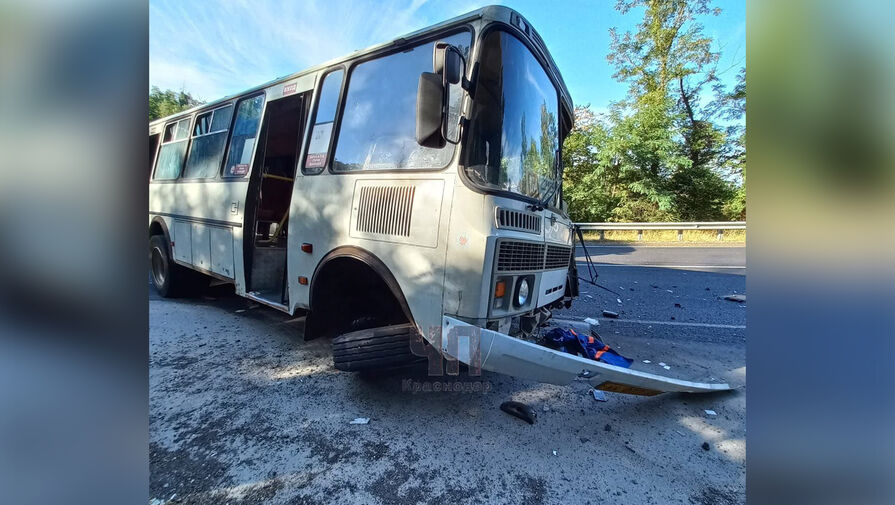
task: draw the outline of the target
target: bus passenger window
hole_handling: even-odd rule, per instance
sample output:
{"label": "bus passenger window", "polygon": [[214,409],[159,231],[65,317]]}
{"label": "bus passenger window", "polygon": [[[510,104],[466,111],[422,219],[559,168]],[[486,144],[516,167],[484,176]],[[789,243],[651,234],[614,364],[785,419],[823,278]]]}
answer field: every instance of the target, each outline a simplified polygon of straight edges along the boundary
{"label": "bus passenger window", "polygon": [[183,178],[188,179],[203,179],[216,177],[222,162],[226,143],[229,124],[233,109],[233,105],[227,105],[214,110],[200,114],[197,118],[194,127],[192,141],[189,151]]}
{"label": "bus passenger window", "polygon": [[335,116],[344,70],[337,70],[326,75],[321,87],[314,124],[311,133],[304,165],[305,173],[319,173],[325,166],[331,140],[333,123]]}
{"label": "bus passenger window", "polygon": [[162,145],[159,151],[154,180],[168,180],[177,179],[180,175],[183,164],[189,137],[189,129],[190,119],[186,118],[174,123],[169,124],[165,126]]}
{"label": "bus passenger window", "polygon": [[230,178],[244,178],[248,173],[260,121],[264,100],[264,95],[258,95],[240,101],[237,107],[237,112],[232,131],[229,150],[223,176]]}
{"label": "bus passenger window", "polygon": [[[449,163],[455,148],[451,144],[439,149],[419,146],[415,138],[416,103],[420,73],[432,71],[433,41],[389,55],[357,64],[349,75],[332,167],[333,172],[348,172],[364,170],[441,169]],[[468,54],[471,35],[465,31],[439,39],[458,47],[464,55]],[[449,85],[449,113],[454,118],[448,124],[456,124],[461,95],[459,85]]]}

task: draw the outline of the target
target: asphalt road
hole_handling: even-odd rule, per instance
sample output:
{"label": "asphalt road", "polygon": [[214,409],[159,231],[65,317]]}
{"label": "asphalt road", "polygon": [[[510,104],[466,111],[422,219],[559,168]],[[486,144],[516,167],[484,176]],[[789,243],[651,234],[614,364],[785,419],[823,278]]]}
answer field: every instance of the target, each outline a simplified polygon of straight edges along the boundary
{"label": "asphalt road", "polygon": [[[665,248],[616,246],[588,248],[599,270],[597,282],[619,295],[582,283],[582,298],[570,309],[555,313],[557,324],[578,325],[586,317],[598,316],[602,338],[622,353],[635,359],[635,368],[691,380],[727,381],[735,391],[709,395],[666,394],[647,398],[607,393],[608,402],[595,402],[586,383],[561,386],[545,385],[485,372],[478,378],[459,376],[454,381],[481,380],[487,393],[402,391],[404,380],[428,381],[425,370],[416,369],[367,380],[333,369],[328,341],[302,339],[303,321],[235,296],[228,286],[213,287],[201,299],[169,300],[150,294],[150,495],[158,503],[455,503],[671,503],[724,504],[745,502],[745,305],[721,299],[725,294],[745,293],[745,267],[744,248]],[[511,399],[528,403],[539,415],[531,426],[498,410],[501,402]],[[619,319],[600,318],[603,309],[619,312]],[[369,425],[348,424],[356,417],[370,417]]]}

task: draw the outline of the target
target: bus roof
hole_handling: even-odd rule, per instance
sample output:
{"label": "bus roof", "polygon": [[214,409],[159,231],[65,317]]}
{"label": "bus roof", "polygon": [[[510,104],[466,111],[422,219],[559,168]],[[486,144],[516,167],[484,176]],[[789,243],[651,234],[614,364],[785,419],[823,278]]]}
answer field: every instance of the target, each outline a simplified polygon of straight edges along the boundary
{"label": "bus roof", "polygon": [[237,97],[256,92],[298,77],[323,70],[333,66],[377,52],[395,45],[400,45],[410,40],[447,27],[472,21],[478,18],[508,22],[514,16],[518,16],[535,35],[533,38],[539,47],[548,63],[550,73],[554,76],[559,86],[561,100],[571,116],[573,109],[573,104],[569,93],[561,74],[539,35],[523,16],[514,10],[504,6],[492,5],[483,7],[478,9],[404,35],[387,42],[374,45],[302,70],[285,76],[279,77],[255,87],[208,102],[193,107],[150,122],[150,127],[171,121],[176,118],[189,115],[198,110],[205,109],[232,100]]}

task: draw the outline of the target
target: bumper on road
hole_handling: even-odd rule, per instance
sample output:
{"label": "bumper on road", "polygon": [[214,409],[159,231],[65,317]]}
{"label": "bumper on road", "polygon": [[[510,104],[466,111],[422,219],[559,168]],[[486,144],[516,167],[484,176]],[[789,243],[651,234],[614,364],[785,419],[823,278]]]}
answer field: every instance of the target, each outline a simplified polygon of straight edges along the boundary
{"label": "bumper on road", "polygon": [[500,333],[475,326],[445,315],[443,316],[441,345],[443,353],[472,367],[536,381],[560,385],[568,384],[577,378],[587,379],[595,388],[607,391],[650,396],[665,392],[681,392],[702,393],[729,390],[729,384],[700,383],[680,380],[615,366],[554,350]]}

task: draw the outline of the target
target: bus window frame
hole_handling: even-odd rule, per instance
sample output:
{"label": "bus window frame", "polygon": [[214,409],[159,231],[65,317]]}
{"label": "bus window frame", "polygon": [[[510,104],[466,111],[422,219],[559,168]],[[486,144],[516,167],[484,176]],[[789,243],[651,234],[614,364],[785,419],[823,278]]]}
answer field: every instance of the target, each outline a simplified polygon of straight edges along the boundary
{"label": "bus window frame", "polygon": [[[396,48],[392,47],[383,50],[345,63],[347,69],[343,82],[336,115],[333,126],[334,133],[330,148],[325,165],[325,171],[333,175],[381,174],[400,173],[404,174],[425,173],[432,173],[442,171],[454,164],[461,149],[460,145],[454,146],[454,151],[451,157],[444,166],[437,168],[401,168],[377,170],[333,171],[333,162],[340,135],[345,103],[351,80],[355,67],[366,62],[406,51],[411,48],[433,42],[445,37],[465,32],[469,32],[470,38],[469,55],[473,55],[477,45],[476,33],[475,28],[470,24],[466,23],[447,27],[435,33],[430,33],[418,39],[411,39]],[[468,97],[465,92],[461,98],[459,110],[462,116],[468,106]],[[467,73],[472,70],[468,66]],[[323,169],[318,173],[324,173]]]}
{"label": "bus window frame", "polygon": [[[196,112],[196,120],[198,120],[199,116],[210,113],[212,114],[212,119],[209,124],[213,124],[214,119],[214,115],[217,111],[235,105],[232,101],[208,110]],[[232,127],[233,117],[235,114],[231,113],[231,117],[226,128],[221,129],[197,135],[193,134],[190,138],[192,139],[227,131]],[[193,126],[193,132],[195,129],[195,123]]]}
{"label": "bus window frame", "polygon": [[[236,114],[235,101],[232,100],[222,104],[216,104],[214,107],[198,111],[194,113],[190,131],[189,143],[179,178],[162,181],[175,181],[206,182],[219,181],[222,179],[223,167],[229,150],[230,134]],[[220,133],[227,132],[227,137],[224,144],[224,152],[217,171],[213,177],[192,177],[188,178],[183,175],[190,155],[192,151],[194,139]],[[213,131],[198,135],[194,135],[195,130],[199,117],[205,114],[212,113],[209,128],[213,123],[214,115],[218,110],[233,106],[230,119],[226,128]]]}
{"label": "bus window frame", "polygon": [[[304,141],[304,147],[299,154],[304,156],[299,160],[302,174],[310,176],[321,174],[328,169],[334,148],[334,143],[338,133],[336,129],[338,120],[347,88],[349,65],[340,64],[329,68],[318,74],[319,77],[314,89],[313,104],[307,126],[306,137]],[[305,167],[306,159],[317,118],[319,103],[322,97],[323,86],[327,77],[339,71],[343,72],[333,118],[333,131],[330,136],[326,157],[323,166],[309,169]]]}
{"label": "bus window frame", "polygon": [[[248,182],[252,174],[258,143],[257,139],[261,132],[266,112],[270,99],[268,91],[273,87],[268,87],[240,97],[230,102],[234,107],[227,139],[224,156],[216,178],[206,180],[226,183],[243,182]],[[238,113],[240,104],[244,101],[256,98],[263,95],[264,99],[260,112],[260,115],[254,143],[247,173],[241,177],[235,176],[228,177],[224,176],[224,171],[229,160],[229,153],[232,141],[233,131]]]}
{"label": "bus window frame", "polygon": [[[161,137],[158,145],[154,162],[155,166],[153,167],[152,180],[153,183],[169,183],[179,181],[183,175],[186,159],[192,143],[190,133],[194,127],[193,121],[195,114],[172,120],[164,124],[160,133]],[[181,160],[180,170],[176,178],[165,179],[156,179],[159,157],[160,152],[163,146],[182,141],[187,142],[187,147]],[[189,125],[187,130],[188,134],[183,140],[176,140],[176,125],[184,121],[189,121]],[[172,125],[175,125],[174,140],[165,142],[165,135],[167,128]]]}

